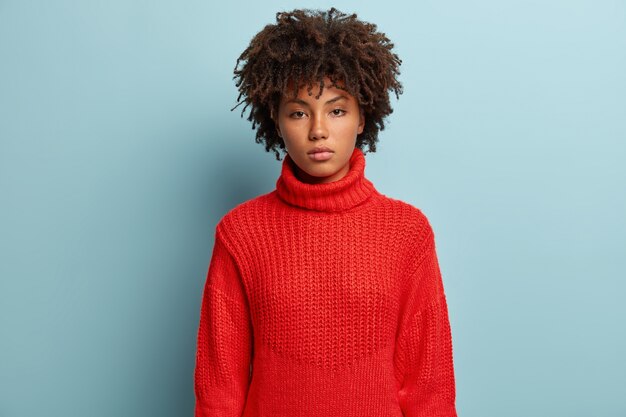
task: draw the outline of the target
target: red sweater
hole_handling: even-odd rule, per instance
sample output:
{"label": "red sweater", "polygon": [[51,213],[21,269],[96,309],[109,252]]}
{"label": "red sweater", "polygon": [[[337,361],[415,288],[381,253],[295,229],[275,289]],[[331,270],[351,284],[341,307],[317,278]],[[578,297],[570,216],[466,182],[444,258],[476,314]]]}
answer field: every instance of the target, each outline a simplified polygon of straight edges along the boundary
{"label": "red sweater", "polygon": [[350,159],[350,171],[338,181],[321,184],[303,183],[294,174],[294,164],[289,155],[285,156],[275,190],[242,203],[224,215],[216,226],[214,247],[203,293],[198,334],[195,373],[195,417],[456,417],[452,341],[445,294],[436,253],[433,230],[424,214],[412,205],[380,194],[364,175],[365,155],[356,147]]}

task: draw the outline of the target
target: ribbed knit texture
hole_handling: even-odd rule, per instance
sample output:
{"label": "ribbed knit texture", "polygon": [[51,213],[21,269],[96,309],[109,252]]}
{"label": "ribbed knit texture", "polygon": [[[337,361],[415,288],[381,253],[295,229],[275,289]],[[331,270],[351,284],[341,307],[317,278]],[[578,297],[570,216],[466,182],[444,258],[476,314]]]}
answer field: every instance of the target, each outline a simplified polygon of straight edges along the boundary
{"label": "ribbed knit texture", "polygon": [[309,185],[296,178],[294,161],[286,154],[275,190],[240,204],[223,216],[215,228],[215,241],[203,294],[198,334],[195,374],[195,417],[456,417],[452,340],[445,294],[436,252],[434,234],[429,221],[419,208],[379,193],[365,175],[365,155],[355,147],[347,175],[335,182]]}

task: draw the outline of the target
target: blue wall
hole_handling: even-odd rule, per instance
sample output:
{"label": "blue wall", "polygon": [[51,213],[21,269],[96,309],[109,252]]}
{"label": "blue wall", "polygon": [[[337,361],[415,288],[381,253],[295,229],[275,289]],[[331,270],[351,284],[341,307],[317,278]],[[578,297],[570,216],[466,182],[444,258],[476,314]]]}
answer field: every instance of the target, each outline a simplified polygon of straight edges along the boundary
{"label": "blue wall", "polygon": [[626,270],[626,4],[622,1],[386,1],[367,5],[357,1],[293,3],[289,2],[120,1],[3,1],[0,11],[0,417],[192,416],[195,341],[202,290],[212,248],[214,225],[233,205],[273,189],[281,165],[255,141],[250,123],[231,110],[238,95],[231,76],[236,59],[253,35],[282,10],[298,7],[328,8],[332,5],[373,22],[392,39],[401,58],[405,93],[397,103],[375,154],[368,154],[366,174],[382,192],[420,207],[433,223],[448,300],[453,335],[459,416],[467,417],[626,416],[626,309],[624,301]]}

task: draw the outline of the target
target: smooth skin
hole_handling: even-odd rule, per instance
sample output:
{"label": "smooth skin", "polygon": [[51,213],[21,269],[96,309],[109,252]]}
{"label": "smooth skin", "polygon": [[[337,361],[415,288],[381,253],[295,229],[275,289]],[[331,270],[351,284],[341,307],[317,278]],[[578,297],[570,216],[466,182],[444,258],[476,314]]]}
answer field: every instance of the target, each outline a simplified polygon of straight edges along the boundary
{"label": "smooth skin", "polygon": [[[278,114],[273,116],[279,136],[283,139],[287,152],[299,169],[295,174],[301,181],[312,184],[333,182],[343,178],[349,171],[349,160],[355,148],[357,135],[363,132],[365,121],[364,115],[355,97],[343,90],[331,86],[330,80],[327,76],[324,80],[325,86],[322,95],[316,100],[320,86],[315,84],[310,97],[305,86],[299,89],[296,100],[292,95],[282,98],[279,107]],[[330,159],[322,161],[314,159],[307,153],[319,146],[326,146],[332,150]]]}

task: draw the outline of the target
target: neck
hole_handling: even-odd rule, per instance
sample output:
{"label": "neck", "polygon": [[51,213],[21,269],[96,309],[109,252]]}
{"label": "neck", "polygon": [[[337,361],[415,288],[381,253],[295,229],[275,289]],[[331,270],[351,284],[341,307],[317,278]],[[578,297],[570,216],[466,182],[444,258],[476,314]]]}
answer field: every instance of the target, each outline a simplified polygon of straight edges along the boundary
{"label": "neck", "polygon": [[302,173],[287,153],[283,161],[281,174],[276,183],[276,193],[285,202],[291,205],[310,210],[332,212],[346,211],[364,203],[377,191],[374,186],[365,176],[365,157],[361,149],[355,148],[350,158],[347,172],[339,180],[328,182],[309,182],[299,178]]}

